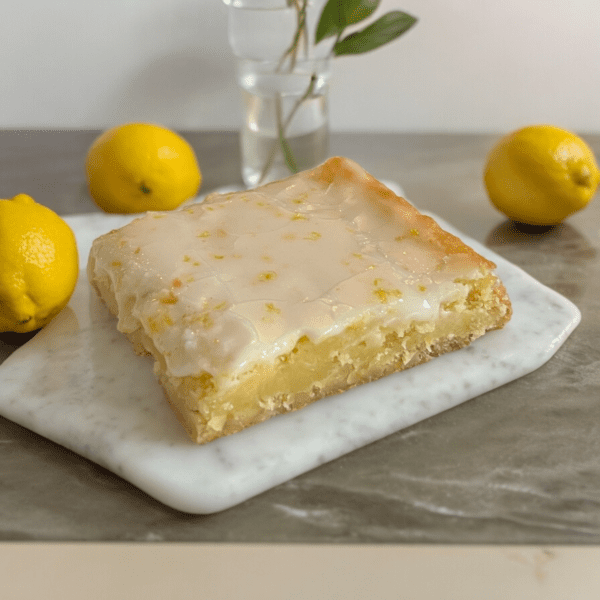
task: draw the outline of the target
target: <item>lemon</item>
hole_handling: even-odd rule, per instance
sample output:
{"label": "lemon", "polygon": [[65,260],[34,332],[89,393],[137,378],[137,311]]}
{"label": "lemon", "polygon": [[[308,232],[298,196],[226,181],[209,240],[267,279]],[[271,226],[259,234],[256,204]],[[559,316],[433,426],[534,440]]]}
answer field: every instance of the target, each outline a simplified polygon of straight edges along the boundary
{"label": "lemon", "polygon": [[173,131],[157,125],[145,123],[129,123],[107,130],[94,141],[88,152],[85,164],[88,186],[91,197],[100,208],[109,213],[137,213],[152,210],[171,210],[197,194],[201,184],[201,174],[194,151],[187,141]]}
{"label": "lemon", "polygon": [[514,221],[532,225],[548,226],[558,224],[570,215],[584,208],[593,197],[600,181],[600,173],[593,152],[581,138],[566,130],[549,125],[535,125],[522,128],[502,138],[489,153],[484,173],[484,180],[490,200],[495,207]]}
{"label": "lemon", "polygon": [[28,195],[20,194],[11,199],[0,199],[0,332],[9,332],[23,333],[33,331],[44,326],[66,306],[75,288],[79,271],[76,239],[69,225],[52,210],[37,203]]}

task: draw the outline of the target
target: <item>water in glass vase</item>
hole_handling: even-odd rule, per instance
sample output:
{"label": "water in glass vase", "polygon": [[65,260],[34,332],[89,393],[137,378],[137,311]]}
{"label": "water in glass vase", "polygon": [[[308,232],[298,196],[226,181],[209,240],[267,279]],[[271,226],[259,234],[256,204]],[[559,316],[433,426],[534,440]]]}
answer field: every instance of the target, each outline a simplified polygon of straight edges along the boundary
{"label": "water in glass vase", "polygon": [[[327,117],[327,98],[324,94],[300,100],[300,96],[260,96],[244,91],[246,121],[241,131],[242,173],[244,183],[250,187],[285,177],[294,172],[310,168],[324,161],[328,155],[329,135]],[[284,124],[287,116],[297,106],[296,110],[284,131],[285,141],[287,148],[285,153],[278,132],[277,114],[279,110]]]}
{"label": "water in glass vase", "polygon": [[[324,0],[303,1],[294,4],[283,0],[224,0],[229,7],[229,40],[237,60],[237,80],[242,93],[244,121],[241,130],[242,174],[245,184],[250,187],[287,176],[295,171],[312,167],[326,159],[328,152],[328,124],[327,97],[330,65],[327,46],[321,43],[315,48],[311,40]],[[306,7],[306,31],[298,36],[299,7]]]}

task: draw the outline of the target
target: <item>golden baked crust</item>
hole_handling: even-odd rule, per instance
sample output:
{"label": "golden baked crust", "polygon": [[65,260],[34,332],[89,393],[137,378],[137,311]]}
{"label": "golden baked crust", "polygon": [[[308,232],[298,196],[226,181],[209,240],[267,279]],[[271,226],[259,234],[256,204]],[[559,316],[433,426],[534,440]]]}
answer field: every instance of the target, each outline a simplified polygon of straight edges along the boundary
{"label": "golden baked crust", "polygon": [[313,169],[247,192],[209,196],[203,203],[168,213],[152,213],[94,241],[88,265],[89,281],[119,320],[118,328],[130,338],[137,352],[153,356],[157,375],[172,408],[194,441],[201,444],[237,431],[281,413],[296,410],[324,397],[408,368],[464,346],[487,331],[501,327],[510,319],[511,307],[505,288],[493,272],[496,266],[422,214],[350,160],[336,157]]}

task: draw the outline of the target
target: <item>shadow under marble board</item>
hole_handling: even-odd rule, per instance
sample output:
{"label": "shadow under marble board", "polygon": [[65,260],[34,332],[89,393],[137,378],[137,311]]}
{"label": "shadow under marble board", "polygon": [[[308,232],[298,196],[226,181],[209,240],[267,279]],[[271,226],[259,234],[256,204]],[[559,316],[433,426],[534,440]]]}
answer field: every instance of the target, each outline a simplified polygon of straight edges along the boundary
{"label": "shadow under marble board", "polygon": [[[414,368],[318,401],[298,412],[286,414],[201,447],[191,442],[169,407],[152,372],[152,360],[135,354],[128,340],[116,330],[116,321],[90,288],[83,270],[71,301],[58,317],[0,365],[0,414],[9,419],[105,467],[168,506],[186,512],[200,514],[224,510],[322,464],[457,405],[533,371],[550,359],[581,320],[579,310],[569,301],[513,265],[433,215],[442,227],[458,236],[495,264],[513,302],[514,316],[504,329],[491,332],[467,347]],[[66,216],[77,237],[82,268],[86,263],[92,239],[129,221],[133,217],[98,214]]]}

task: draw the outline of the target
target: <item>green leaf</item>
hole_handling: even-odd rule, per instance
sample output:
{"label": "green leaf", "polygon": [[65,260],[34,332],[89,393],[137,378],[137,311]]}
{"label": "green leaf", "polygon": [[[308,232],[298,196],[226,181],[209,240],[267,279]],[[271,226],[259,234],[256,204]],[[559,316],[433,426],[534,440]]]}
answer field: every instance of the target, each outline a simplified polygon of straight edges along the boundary
{"label": "green leaf", "polygon": [[344,28],[343,20],[341,10],[340,12],[339,0],[328,0],[323,9],[317,27],[315,37],[315,45],[327,37],[336,36],[342,32]]}
{"label": "green leaf", "polygon": [[381,0],[342,0],[341,4],[345,19],[346,25],[351,25],[359,22],[367,18],[375,11]]}
{"label": "green leaf", "polygon": [[417,19],[409,14],[399,11],[393,11],[386,14],[362,30],[351,34],[336,43],[333,49],[335,56],[365,53],[392,41],[404,33],[416,23]]}
{"label": "green leaf", "polygon": [[316,44],[328,37],[340,35],[347,26],[361,21],[369,16],[375,11],[381,0],[328,0],[322,11],[316,30],[315,43]]}

